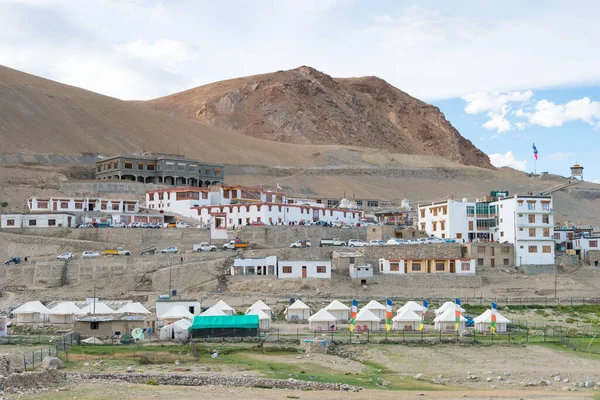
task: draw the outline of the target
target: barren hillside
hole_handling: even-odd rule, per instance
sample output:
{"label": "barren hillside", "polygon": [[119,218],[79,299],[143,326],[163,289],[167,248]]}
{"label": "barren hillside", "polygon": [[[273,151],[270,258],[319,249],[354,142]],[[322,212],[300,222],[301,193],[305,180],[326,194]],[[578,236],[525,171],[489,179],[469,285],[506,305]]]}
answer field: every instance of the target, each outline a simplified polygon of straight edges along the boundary
{"label": "barren hillside", "polygon": [[287,143],[348,145],[380,149],[396,153],[440,156],[461,164],[493,168],[487,156],[461,135],[445,118],[438,108],[416,99],[376,77],[337,79],[309,67],[303,66],[296,69],[217,82],[147,102],[141,103],[172,114],[228,129],[235,130],[253,137]]}

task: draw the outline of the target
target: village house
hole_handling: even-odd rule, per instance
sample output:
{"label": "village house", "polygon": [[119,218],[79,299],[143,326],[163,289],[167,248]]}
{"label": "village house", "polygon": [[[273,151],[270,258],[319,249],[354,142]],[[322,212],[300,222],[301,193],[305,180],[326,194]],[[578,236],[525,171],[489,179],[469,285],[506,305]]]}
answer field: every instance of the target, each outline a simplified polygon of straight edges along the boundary
{"label": "village house", "polygon": [[473,243],[467,243],[463,245],[464,255],[467,258],[472,258],[476,260],[476,264],[478,268],[510,267],[514,265],[514,245],[510,243],[480,242]]}
{"label": "village house", "polygon": [[379,261],[379,273],[384,274],[430,274],[447,273],[461,275],[474,275],[476,271],[475,259],[465,258],[420,258],[416,259],[410,258],[381,258]]}
{"label": "village house", "polygon": [[66,213],[58,213],[56,214],[4,214],[0,215],[0,228],[31,228],[48,227],[52,228],[57,227],[76,227],[76,219],[75,215]]}
{"label": "village house", "polygon": [[73,330],[78,333],[83,337],[110,338],[124,336],[136,328],[145,328],[145,317],[142,315],[136,315],[121,314],[117,315],[92,315],[76,318],[74,323]]}
{"label": "village house", "polygon": [[231,268],[231,276],[268,276],[277,278],[277,256],[267,256],[260,258],[251,258],[235,259],[234,264]]}
{"label": "village house", "polygon": [[310,260],[296,261],[298,260],[282,260],[278,262],[278,278],[282,279],[293,278],[312,278],[331,279],[331,261],[321,260],[316,261]]}
{"label": "village house", "polygon": [[93,211],[107,213],[135,213],[139,212],[139,201],[135,200],[92,198],[69,198],[65,197],[57,198],[49,198],[39,199],[35,197],[30,197],[27,201],[27,205],[30,212],[74,212],[81,213]]}
{"label": "village house", "polygon": [[337,270],[346,271],[352,267],[356,265],[367,265],[364,254],[358,251],[333,251],[331,256],[333,268]]}
{"label": "village house", "polygon": [[381,240],[386,241],[394,238],[408,240],[412,239],[425,238],[429,236],[426,231],[417,228],[412,226],[379,225],[368,226],[366,239],[368,243],[372,240]]}

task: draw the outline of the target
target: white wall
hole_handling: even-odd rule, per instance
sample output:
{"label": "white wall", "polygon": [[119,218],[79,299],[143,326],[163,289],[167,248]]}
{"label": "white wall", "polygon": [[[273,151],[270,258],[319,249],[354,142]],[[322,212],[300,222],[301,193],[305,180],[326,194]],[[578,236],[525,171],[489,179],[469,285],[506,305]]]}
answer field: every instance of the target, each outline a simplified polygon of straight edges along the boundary
{"label": "white wall", "polygon": [[[37,212],[49,211],[60,212],[75,212],[82,213],[90,210],[108,213],[139,212],[139,201],[135,200],[92,198],[70,198],[66,197],[58,198],[39,199],[35,197],[30,197],[26,203],[30,211]],[[106,204],[105,209],[102,209],[102,203]],[[117,210],[113,209],[113,204]]]}
{"label": "white wall", "polygon": [[[15,228],[21,228],[22,226],[22,215],[20,214],[4,214],[0,215],[0,228],[8,228],[6,229]],[[9,221],[11,221],[11,225],[9,225]]]}
{"label": "white wall", "polygon": [[355,265],[351,264],[349,268],[349,277],[352,279],[365,279],[372,278],[373,276],[373,268],[372,266],[362,265]]}
{"label": "white wall", "polygon": [[397,271],[391,271],[390,269],[390,265],[391,263],[389,259],[388,259],[383,258],[379,259],[379,272],[382,274],[404,274],[404,268],[405,264],[404,260],[399,260],[399,270]]}
{"label": "white wall", "polygon": [[458,258],[455,262],[455,267],[457,276],[458,275],[472,275],[476,274],[476,259],[464,260],[458,260]]}
{"label": "white wall", "polygon": [[243,267],[242,275],[248,274],[248,267],[254,267],[254,275],[256,275],[257,267],[259,266],[263,267],[261,275],[269,275],[269,270],[268,266],[274,266],[274,274],[277,275],[277,256],[269,256],[262,258],[253,258],[235,259],[234,262],[233,267],[231,267],[231,274],[236,276],[235,270],[237,269],[234,267]]}
{"label": "white wall", "polygon": [[[278,263],[278,278],[282,279],[289,278],[302,278],[302,267],[306,265],[307,278],[322,278],[331,279],[331,261],[290,261],[280,260]],[[317,266],[326,266],[326,273],[317,273]],[[284,273],[283,271],[286,266],[292,266],[292,273]]]}
{"label": "white wall", "polygon": [[[75,227],[75,216],[68,214],[24,214],[22,217],[22,221],[23,227]],[[49,224],[51,220],[55,220],[54,225]],[[30,221],[35,221],[35,225],[30,225]]]}

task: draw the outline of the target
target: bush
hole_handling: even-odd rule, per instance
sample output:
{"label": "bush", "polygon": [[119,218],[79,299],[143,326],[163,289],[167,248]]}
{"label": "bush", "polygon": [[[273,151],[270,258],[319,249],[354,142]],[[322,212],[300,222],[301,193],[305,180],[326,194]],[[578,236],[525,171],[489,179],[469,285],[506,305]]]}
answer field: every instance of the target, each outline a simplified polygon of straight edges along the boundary
{"label": "bush", "polygon": [[575,322],[574,318],[570,317],[566,318],[565,322],[568,323],[573,323]]}
{"label": "bush", "polygon": [[153,380],[148,380],[146,383],[146,384],[154,386],[159,386],[159,383],[157,381]]}
{"label": "bush", "polygon": [[153,364],[153,362],[148,356],[144,355],[140,355],[139,358],[139,363],[143,365]]}
{"label": "bush", "polygon": [[2,207],[6,207],[8,206],[8,202],[4,201],[5,202],[0,203],[1,208]]}

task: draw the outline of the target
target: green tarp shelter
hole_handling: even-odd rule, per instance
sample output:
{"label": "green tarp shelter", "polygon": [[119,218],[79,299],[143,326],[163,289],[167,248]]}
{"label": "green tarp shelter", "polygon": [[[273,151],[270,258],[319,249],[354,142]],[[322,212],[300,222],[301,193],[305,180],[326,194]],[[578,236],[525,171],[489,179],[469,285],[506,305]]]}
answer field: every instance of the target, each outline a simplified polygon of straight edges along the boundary
{"label": "green tarp shelter", "polygon": [[230,316],[226,315],[222,316],[194,316],[192,323],[189,329],[190,334],[192,338],[228,337],[249,337],[258,336],[259,332],[259,319],[258,315],[236,315]]}

